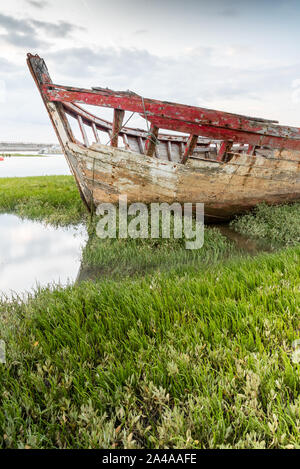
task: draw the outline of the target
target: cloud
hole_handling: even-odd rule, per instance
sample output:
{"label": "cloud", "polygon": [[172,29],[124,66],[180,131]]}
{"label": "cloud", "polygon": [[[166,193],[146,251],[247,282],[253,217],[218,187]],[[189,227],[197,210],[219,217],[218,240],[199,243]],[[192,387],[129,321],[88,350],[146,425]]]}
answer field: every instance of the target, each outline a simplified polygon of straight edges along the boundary
{"label": "cloud", "polygon": [[0,26],[2,26],[8,32],[16,31],[19,33],[28,34],[33,32],[34,31],[30,23],[30,20],[20,20],[11,16],[2,14],[0,12]]}
{"label": "cloud", "polygon": [[31,20],[31,24],[36,28],[42,30],[48,35],[48,34],[54,37],[57,37],[62,38],[67,36],[74,31],[79,30],[83,30],[84,28],[75,25],[64,21],[59,22],[54,24],[55,23],[44,22],[36,20]]}
{"label": "cloud", "polygon": [[0,79],[0,104],[5,103],[7,94],[6,91],[6,83],[5,81]]}
{"label": "cloud", "polygon": [[5,42],[12,45],[16,47],[25,48],[37,48],[46,47],[49,43],[38,38],[36,38],[29,34],[24,34],[17,32],[10,32],[4,35],[0,35],[0,38],[4,39]]}
{"label": "cloud", "polygon": [[[226,99],[236,99],[240,96],[255,100],[261,91],[270,89],[270,79],[273,69],[262,72],[249,73],[249,68],[233,67],[227,57],[228,53],[227,49],[217,49],[213,47],[191,49],[177,57],[163,57],[152,54],[149,51],[131,48],[97,48],[82,47],[64,49],[58,52],[48,54],[48,58],[51,63],[50,71],[54,68],[62,80],[70,82],[72,76],[72,83],[82,86],[87,82],[91,86],[106,86],[121,89],[129,88],[134,91],[162,95],[167,99],[177,100],[193,104],[193,99],[203,96],[204,100],[215,99],[219,96]],[[242,48],[234,48],[232,53],[243,55],[246,51]]]}
{"label": "cloud", "polygon": [[0,57],[0,68],[1,74],[13,73],[16,72],[21,68],[4,58]]}
{"label": "cloud", "polygon": [[41,39],[41,32],[47,37],[63,38],[69,36],[74,31],[82,28],[65,21],[54,23],[47,22],[30,19],[18,19],[12,16],[0,14],[0,26],[4,29],[5,33],[0,34],[0,38],[7,43],[15,46],[24,48],[26,47],[39,48],[49,46],[49,42],[45,39]]}
{"label": "cloud", "polygon": [[219,12],[219,15],[227,17],[233,17],[238,16],[239,13],[238,10],[233,7],[224,7],[226,8],[222,8]]}
{"label": "cloud", "polygon": [[46,7],[48,4],[48,2],[47,1],[39,0],[41,1],[35,0],[27,0],[27,3],[34,7],[38,9],[42,9]]}
{"label": "cloud", "polygon": [[139,29],[138,31],[137,29],[134,33],[135,35],[139,35],[148,33],[148,30],[146,29]]}
{"label": "cloud", "polygon": [[142,76],[144,78],[147,71],[151,70],[151,73],[155,72],[160,63],[160,59],[146,50],[142,50],[131,48],[123,48],[119,49],[111,47],[94,49],[87,47],[71,48],[65,49],[47,55],[53,61],[55,66],[59,68],[59,73],[69,77],[93,77],[94,82],[93,86],[100,85],[99,83],[103,78],[108,77],[114,82],[124,82],[124,79],[131,81],[132,77]]}
{"label": "cloud", "polygon": [[[147,97],[218,109],[226,111],[277,119],[294,125],[298,120],[300,64],[276,67],[269,63],[258,66],[250,49],[236,45],[229,48],[216,46],[191,48],[175,56],[163,56],[154,54],[145,49],[104,47],[71,47],[49,52],[44,57],[54,82],[88,88],[94,86],[108,87],[118,90],[130,90]],[[0,108],[0,127],[4,136],[6,130],[13,132],[14,125],[18,121],[19,138],[36,140],[55,141],[55,136],[39,95],[28,71],[23,64],[15,74],[12,63],[0,58],[0,78],[6,81],[7,106],[2,118]],[[93,112],[109,119],[103,112],[102,108],[93,108]],[[131,125],[141,125],[135,122]]]}

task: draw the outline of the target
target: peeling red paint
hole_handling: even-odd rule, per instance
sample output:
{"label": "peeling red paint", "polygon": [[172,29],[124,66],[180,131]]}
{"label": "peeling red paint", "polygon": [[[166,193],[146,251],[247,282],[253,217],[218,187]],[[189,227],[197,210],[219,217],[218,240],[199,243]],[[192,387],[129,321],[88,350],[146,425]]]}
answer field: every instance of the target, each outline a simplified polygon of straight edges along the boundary
{"label": "peeling red paint", "polygon": [[272,148],[300,149],[300,128],[277,125],[270,121],[262,119],[250,118],[224,112],[174,103],[170,103],[149,99],[143,99],[135,94],[115,92],[111,90],[88,90],[51,84],[43,84],[43,92],[50,101],[56,102],[81,103],[140,113],[144,118],[144,107],[148,120],[153,124],[160,128],[209,137],[217,139],[243,143],[248,143],[252,145],[267,145]]}

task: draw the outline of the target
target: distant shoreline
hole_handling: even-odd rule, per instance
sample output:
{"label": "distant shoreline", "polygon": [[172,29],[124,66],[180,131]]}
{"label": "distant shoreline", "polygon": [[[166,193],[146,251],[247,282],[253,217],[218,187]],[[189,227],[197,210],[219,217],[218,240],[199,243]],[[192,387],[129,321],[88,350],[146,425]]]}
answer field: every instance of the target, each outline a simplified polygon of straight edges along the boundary
{"label": "distant shoreline", "polygon": [[21,157],[44,157],[44,158],[51,157],[55,156],[62,155],[62,152],[52,152],[50,153],[44,152],[32,154],[31,153],[27,154],[19,153],[2,153],[0,150],[0,157],[6,158]]}
{"label": "distant shoreline", "polygon": [[42,143],[33,143],[13,142],[0,142],[0,152],[10,154],[16,153],[24,151],[35,152],[48,153],[46,154],[52,153],[56,154],[57,153],[62,153],[60,146],[56,144]]}

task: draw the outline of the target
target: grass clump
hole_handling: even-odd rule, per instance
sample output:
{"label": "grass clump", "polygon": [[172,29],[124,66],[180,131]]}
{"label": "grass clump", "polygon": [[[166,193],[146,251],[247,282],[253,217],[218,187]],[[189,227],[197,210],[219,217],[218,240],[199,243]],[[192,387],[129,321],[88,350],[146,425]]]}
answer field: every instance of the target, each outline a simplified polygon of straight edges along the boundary
{"label": "grass clump", "polygon": [[[148,238],[144,239],[140,238],[134,239],[129,238],[123,239],[119,237],[118,230],[116,238],[101,239],[97,236],[96,227],[98,219],[97,216],[89,226],[89,240],[87,244],[83,249],[82,258],[82,264],[83,268],[88,268],[104,275],[112,275],[114,278],[128,275],[143,274],[157,270],[161,271],[175,268],[182,270],[185,266],[198,268],[202,265],[213,265],[217,262],[225,259],[237,253],[237,250],[232,243],[215,228],[205,227],[204,234],[204,243],[202,248],[190,250],[186,248],[186,239],[183,234],[182,238],[175,238],[174,233],[174,225],[176,218],[171,215],[170,220],[170,238]],[[151,233],[150,223],[149,219],[149,233]],[[130,216],[127,221],[130,222]]]}
{"label": "grass clump", "polygon": [[41,176],[39,177],[15,178],[4,178],[0,179],[0,213],[13,213],[25,218],[42,221],[57,226],[62,226],[79,223],[86,219],[86,210],[78,192],[73,176]]}
{"label": "grass clump", "polygon": [[1,303],[1,337],[6,343],[8,364],[0,366],[0,446],[5,448],[299,448],[300,408],[300,366],[291,361],[291,344],[299,335],[300,276],[299,272],[300,250],[295,248],[270,255],[261,255],[253,259],[235,261],[204,273],[194,271],[188,275],[178,275],[173,272],[152,275],[139,280],[105,281],[96,284],[86,283],[66,288],[42,289],[26,302]]}
{"label": "grass clump", "polygon": [[269,206],[266,204],[262,204],[256,207],[252,213],[240,217],[231,222],[231,226],[237,231],[243,234],[257,238],[270,240],[273,244],[291,246],[296,245],[300,243],[300,204],[298,203],[289,205],[273,206]]}

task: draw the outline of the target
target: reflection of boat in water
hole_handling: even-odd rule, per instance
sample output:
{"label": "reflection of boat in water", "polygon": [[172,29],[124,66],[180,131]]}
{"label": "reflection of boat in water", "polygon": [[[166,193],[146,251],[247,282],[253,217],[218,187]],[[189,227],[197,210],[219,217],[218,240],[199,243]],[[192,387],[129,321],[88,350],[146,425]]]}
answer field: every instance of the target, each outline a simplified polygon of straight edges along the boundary
{"label": "reflection of boat in water", "polygon": [[[132,92],[123,92],[100,88],[84,89],[52,84],[45,62],[40,57],[28,54],[28,65],[45,104],[63,150],[77,183],[81,195],[89,209],[103,202],[118,202],[119,195],[126,194],[129,202],[195,202],[205,203],[205,217],[214,220],[225,220],[251,209],[261,202],[277,204],[300,200],[300,129],[279,125],[274,121],[144,98]],[[113,123],[97,117],[81,107],[77,103],[115,109]],[[134,129],[126,126],[128,120],[124,119],[126,111],[137,113],[145,119],[149,130]],[[75,118],[82,136],[82,143],[74,137],[71,123]],[[176,136],[160,132],[160,128],[177,132]],[[92,134],[94,143],[90,144],[87,134],[87,127]],[[101,144],[99,134],[104,134],[108,144]],[[124,148],[119,147],[119,140],[123,141]]]}
{"label": "reflection of boat in water", "polygon": [[220,224],[216,226],[219,230],[223,236],[224,236],[230,241],[234,243],[237,249],[243,252],[254,256],[262,252],[272,252],[277,246],[272,245],[269,240],[254,238],[248,236],[240,233],[236,231],[227,224]]}
{"label": "reflection of boat in water", "polygon": [[[219,224],[212,226],[206,228],[208,229],[213,228],[219,230],[221,234],[231,242],[235,247],[235,254],[255,256],[264,252],[272,252],[281,245],[272,245],[268,240],[255,238],[252,238],[248,236],[237,232],[227,224]],[[96,281],[100,279],[111,277],[116,275],[122,275],[122,273],[119,266],[118,259],[115,259],[115,263],[109,267],[107,265],[103,266],[92,266],[84,265],[82,261],[76,278],[76,283],[80,283],[89,280]],[[153,270],[153,264],[148,265],[144,265],[142,269],[139,273],[139,275],[144,274]],[[124,275],[131,275],[132,273],[130,269],[130,262],[127,263]],[[187,261],[192,264],[197,262],[197,258],[193,256]]]}

